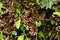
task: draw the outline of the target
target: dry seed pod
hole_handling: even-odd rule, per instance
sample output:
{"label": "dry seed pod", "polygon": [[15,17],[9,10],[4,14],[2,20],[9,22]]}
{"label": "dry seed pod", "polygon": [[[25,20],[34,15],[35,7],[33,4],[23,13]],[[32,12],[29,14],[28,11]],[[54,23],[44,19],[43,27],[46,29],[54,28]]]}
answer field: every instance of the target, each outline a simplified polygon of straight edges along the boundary
{"label": "dry seed pod", "polygon": [[36,32],[35,31],[31,31],[28,33],[32,36],[35,36],[36,34]]}
{"label": "dry seed pod", "polygon": [[37,1],[35,0],[31,0],[31,2],[35,3]]}
{"label": "dry seed pod", "polygon": [[56,20],[56,29],[57,33],[56,36],[57,40],[59,40],[60,38],[60,19],[58,20]]}
{"label": "dry seed pod", "polygon": [[28,0],[25,0],[24,3],[24,7],[28,9],[29,8],[28,4]]}
{"label": "dry seed pod", "polygon": [[60,30],[60,26],[57,26],[56,29],[56,31]]}

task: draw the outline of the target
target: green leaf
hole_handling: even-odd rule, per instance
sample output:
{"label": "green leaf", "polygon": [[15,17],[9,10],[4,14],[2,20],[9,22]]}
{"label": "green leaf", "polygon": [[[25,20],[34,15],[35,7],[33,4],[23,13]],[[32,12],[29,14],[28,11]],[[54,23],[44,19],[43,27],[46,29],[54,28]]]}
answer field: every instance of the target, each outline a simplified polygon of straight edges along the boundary
{"label": "green leaf", "polygon": [[19,36],[17,40],[24,40],[24,35],[20,35],[22,36]]}
{"label": "green leaf", "polygon": [[19,9],[21,8],[17,8],[16,11],[19,16],[21,10]]}
{"label": "green leaf", "polygon": [[1,8],[3,7],[3,3],[1,1],[0,4],[0,13],[2,11]]}
{"label": "green leaf", "polygon": [[0,27],[3,27],[4,25],[5,24],[0,24]]}
{"label": "green leaf", "polygon": [[27,38],[24,40],[31,40],[31,38]]}
{"label": "green leaf", "polygon": [[20,19],[15,22],[15,26],[18,30],[21,24],[21,19]]}
{"label": "green leaf", "polygon": [[0,8],[2,8],[3,7],[3,3],[1,1],[0,3]]}
{"label": "green leaf", "polygon": [[4,40],[3,37],[3,35],[1,31],[0,33],[0,40]]}
{"label": "green leaf", "polygon": [[13,6],[14,2],[13,0],[12,1],[11,6]]}
{"label": "green leaf", "polygon": [[52,17],[55,17],[53,14]]}
{"label": "green leaf", "polygon": [[19,28],[21,29],[20,30],[24,31],[22,30],[24,30],[23,26]]}
{"label": "green leaf", "polygon": [[30,7],[30,5],[33,6],[34,6],[34,3],[30,2],[29,5]]}
{"label": "green leaf", "polygon": [[26,28],[27,32],[29,30],[29,26],[27,24]]}
{"label": "green leaf", "polygon": [[[54,9],[52,7],[55,7],[56,3],[57,5],[57,0],[51,0],[53,1],[49,0],[41,0],[40,5],[41,8],[50,9]],[[53,5],[54,5],[55,6],[53,6]]]}
{"label": "green leaf", "polygon": [[41,30],[39,33],[40,37],[44,38],[44,34]]}
{"label": "green leaf", "polygon": [[51,30],[48,34],[49,38],[50,37],[52,32]]}
{"label": "green leaf", "polygon": [[16,31],[12,31],[12,35],[15,35],[16,37],[17,33]]}
{"label": "green leaf", "polygon": [[54,12],[53,15],[55,15],[60,16],[60,12]]}
{"label": "green leaf", "polygon": [[51,20],[51,21],[52,26],[55,22],[54,20]]}
{"label": "green leaf", "polygon": [[39,6],[40,4],[40,0],[36,0],[36,2]]}
{"label": "green leaf", "polygon": [[23,11],[25,16],[26,13],[27,14],[28,11],[25,9]]}
{"label": "green leaf", "polygon": [[36,21],[36,27],[40,27],[42,24],[42,22],[40,21]]}
{"label": "green leaf", "polygon": [[45,37],[45,40],[47,40],[49,37],[47,34]]}
{"label": "green leaf", "polygon": [[36,3],[39,3],[39,0],[36,0]]}

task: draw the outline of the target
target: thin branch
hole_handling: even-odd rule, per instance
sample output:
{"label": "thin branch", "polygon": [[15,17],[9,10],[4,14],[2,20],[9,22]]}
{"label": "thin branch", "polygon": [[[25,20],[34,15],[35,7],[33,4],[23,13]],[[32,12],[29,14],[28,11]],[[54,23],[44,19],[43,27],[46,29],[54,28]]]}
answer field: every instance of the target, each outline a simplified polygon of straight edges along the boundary
{"label": "thin branch", "polygon": [[38,29],[36,29],[36,40],[38,40]]}

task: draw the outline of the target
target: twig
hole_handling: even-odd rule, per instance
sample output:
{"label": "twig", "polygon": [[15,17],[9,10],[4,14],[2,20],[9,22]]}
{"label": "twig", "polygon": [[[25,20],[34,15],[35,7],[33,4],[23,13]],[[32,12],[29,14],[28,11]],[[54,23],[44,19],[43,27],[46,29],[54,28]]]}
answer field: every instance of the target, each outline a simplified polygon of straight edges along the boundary
{"label": "twig", "polygon": [[25,29],[23,28],[24,29],[23,32],[25,37],[27,38],[27,34],[25,33]]}
{"label": "twig", "polygon": [[36,40],[38,40],[38,29],[36,29]]}

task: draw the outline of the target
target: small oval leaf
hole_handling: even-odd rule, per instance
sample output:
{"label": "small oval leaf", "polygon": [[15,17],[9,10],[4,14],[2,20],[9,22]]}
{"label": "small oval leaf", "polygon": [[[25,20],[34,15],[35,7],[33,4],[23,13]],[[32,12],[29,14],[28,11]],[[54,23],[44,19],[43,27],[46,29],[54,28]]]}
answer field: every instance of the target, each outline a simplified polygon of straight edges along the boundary
{"label": "small oval leaf", "polygon": [[21,21],[21,19],[20,19],[15,22],[15,26],[18,30],[19,29]]}
{"label": "small oval leaf", "polygon": [[28,31],[29,30],[29,26],[26,26],[26,30]]}
{"label": "small oval leaf", "polygon": [[19,36],[17,40],[24,40],[24,35],[20,35],[22,36]]}
{"label": "small oval leaf", "polygon": [[36,21],[36,27],[40,27],[42,24],[42,22],[40,21]]}
{"label": "small oval leaf", "polygon": [[16,36],[17,34],[17,32],[16,31],[12,31],[12,33],[11,34]]}

